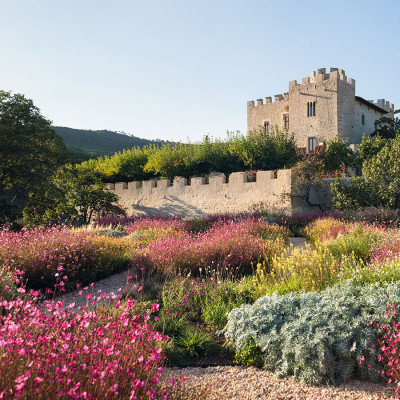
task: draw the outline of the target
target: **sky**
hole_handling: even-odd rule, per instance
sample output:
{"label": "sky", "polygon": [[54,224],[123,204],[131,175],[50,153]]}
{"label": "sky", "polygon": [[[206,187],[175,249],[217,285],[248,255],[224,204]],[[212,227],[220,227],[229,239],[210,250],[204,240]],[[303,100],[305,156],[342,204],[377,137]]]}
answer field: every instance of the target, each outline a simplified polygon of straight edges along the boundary
{"label": "sky", "polygon": [[347,76],[356,79],[356,94],[367,99],[385,98],[400,108],[400,88],[399,77],[400,55],[398,49],[400,4],[398,0],[371,1],[257,0],[112,0],[0,0],[0,90],[23,94],[34,101],[45,117],[53,121],[53,125],[82,129],[122,131],[141,138],[197,142],[205,135],[224,139],[228,130],[246,132],[247,116],[247,101],[288,92],[288,81],[308,76],[316,69],[335,67],[345,70]]}

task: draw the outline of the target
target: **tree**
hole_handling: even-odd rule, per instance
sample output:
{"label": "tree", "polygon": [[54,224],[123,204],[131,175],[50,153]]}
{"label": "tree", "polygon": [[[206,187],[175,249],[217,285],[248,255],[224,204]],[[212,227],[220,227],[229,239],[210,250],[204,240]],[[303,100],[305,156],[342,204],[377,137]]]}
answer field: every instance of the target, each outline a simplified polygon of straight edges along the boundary
{"label": "tree", "polygon": [[[376,155],[365,160],[362,168],[364,179],[357,180],[352,183],[345,184],[341,182],[336,182],[331,186],[334,197],[335,208],[340,209],[364,207],[372,206],[379,207],[400,208],[400,133],[393,139],[387,139],[381,149]],[[383,144],[379,141],[379,146]]]}
{"label": "tree", "polygon": [[262,130],[249,132],[247,136],[237,135],[229,142],[229,146],[231,154],[236,156],[244,164],[245,168],[252,170],[269,170],[289,168],[299,160],[299,152],[293,136],[284,131],[279,131],[277,127],[273,130],[269,131]]}
{"label": "tree", "polygon": [[69,154],[61,137],[57,136],[51,128],[51,122],[42,116],[39,109],[34,105],[33,101],[20,94],[11,95],[11,92],[0,91],[0,204],[0,224],[21,216],[23,208],[39,198],[41,193],[45,192],[49,183],[49,178],[57,168],[69,159]]}
{"label": "tree", "polygon": [[322,187],[324,178],[345,177],[347,168],[355,166],[357,162],[356,156],[348,146],[347,142],[342,139],[335,139],[326,142],[321,146],[317,146],[313,153],[304,155],[302,160],[297,163],[292,170],[295,177],[292,192],[289,194],[291,198],[298,198],[305,202],[311,207],[317,207],[322,210],[322,206],[318,200],[314,203],[312,194],[317,189]]}
{"label": "tree", "polygon": [[[388,117],[383,117],[375,121],[375,128],[374,132],[372,132],[370,136],[374,137],[374,136],[378,135],[382,138],[388,139],[392,139],[396,137],[396,135],[400,133],[400,119],[396,117],[392,118]],[[394,110],[394,114],[400,113],[400,110]]]}
{"label": "tree", "polygon": [[62,193],[62,199],[55,213],[65,213],[71,216],[78,215],[82,220],[82,222],[86,224],[91,222],[94,215],[100,215],[104,209],[110,208],[112,204],[118,201],[118,196],[106,189],[106,185],[103,181],[101,174],[88,169],[83,168],[82,166],[69,164],[60,169],[55,177],[55,181],[61,189]]}

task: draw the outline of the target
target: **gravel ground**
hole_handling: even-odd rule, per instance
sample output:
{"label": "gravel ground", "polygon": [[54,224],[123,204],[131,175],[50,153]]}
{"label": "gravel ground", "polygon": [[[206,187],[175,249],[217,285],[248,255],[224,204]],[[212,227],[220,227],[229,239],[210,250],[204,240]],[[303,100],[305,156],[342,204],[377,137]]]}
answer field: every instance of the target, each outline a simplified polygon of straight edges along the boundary
{"label": "gravel ground", "polygon": [[302,383],[298,383],[289,378],[281,379],[269,372],[251,367],[241,367],[218,367],[200,368],[166,369],[162,379],[166,382],[172,379],[178,380],[182,374],[188,380],[182,384],[181,388],[176,390],[173,398],[189,400],[251,400],[255,399],[276,400],[303,400],[358,399],[362,400],[389,399],[395,399],[394,390],[388,386],[368,382],[352,381],[339,387],[313,386]]}

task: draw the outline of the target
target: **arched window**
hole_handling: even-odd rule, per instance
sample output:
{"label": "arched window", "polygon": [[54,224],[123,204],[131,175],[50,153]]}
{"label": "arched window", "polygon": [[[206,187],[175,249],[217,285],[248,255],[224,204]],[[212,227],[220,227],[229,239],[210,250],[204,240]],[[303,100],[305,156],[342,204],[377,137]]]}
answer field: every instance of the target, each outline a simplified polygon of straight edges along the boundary
{"label": "arched window", "polygon": [[307,117],[311,116],[310,115],[310,104],[311,103],[307,102]]}
{"label": "arched window", "polygon": [[288,130],[289,128],[289,117],[287,116],[285,116],[285,129]]}
{"label": "arched window", "polygon": [[265,131],[268,132],[269,132],[269,122],[265,122],[264,125]]}
{"label": "arched window", "polygon": [[313,105],[313,111],[312,115],[315,116],[316,116],[316,103],[314,100]]}

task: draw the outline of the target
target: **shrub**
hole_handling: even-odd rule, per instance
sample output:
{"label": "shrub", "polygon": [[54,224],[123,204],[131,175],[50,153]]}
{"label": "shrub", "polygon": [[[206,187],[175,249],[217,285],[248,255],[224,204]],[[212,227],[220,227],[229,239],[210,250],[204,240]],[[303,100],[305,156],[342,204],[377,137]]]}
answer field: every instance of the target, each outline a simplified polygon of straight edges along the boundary
{"label": "shrub", "polygon": [[356,287],[349,283],[334,286],[321,292],[293,293],[281,296],[274,295],[261,298],[252,305],[244,305],[231,311],[228,316],[228,323],[224,330],[225,335],[233,344],[236,352],[240,352],[250,337],[254,339],[256,345],[261,349],[267,368],[281,376],[293,375],[296,379],[311,383],[328,383],[335,384],[355,378],[367,378],[375,380],[380,376],[372,369],[356,367],[363,356],[367,363],[377,368],[377,349],[371,346],[377,342],[378,332],[371,324],[371,320],[378,321],[382,319],[386,300],[385,293],[387,292],[396,304],[400,299],[400,290],[396,284],[386,284],[382,289],[376,285]]}
{"label": "shrub", "polygon": [[266,292],[271,293],[276,290],[281,294],[293,291],[305,290],[306,291],[323,290],[329,285],[338,281],[342,272],[348,269],[353,269],[357,263],[357,259],[353,256],[338,258],[327,248],[317,243],[314,247],[308,246],[304,249],[298,248],[294,249],[290,255],[284,254],[275,258],[272,264],[272,271],[270,275],[267,274],[257,282],[259,286],[264,287]]}
{"label": "shrub", "polygon": [[240,351],[235,354],[235,362],[247,366],[254,366],[260,368],[264,367],[264,362],[263,355],[261,350],[252,337],[248,337],[246,342],[244,346],[240,350]]}
{"label": "shrub", "polygon": [[162,237],[155,241],[149,243],[147,256],[150,263],[162,272],[167,274],[188,273],[200,274],[204,271],[214,273],[224,271],[234,275],[251,272],[253,268],[259,261],[270,262],[273,256],[280,253],[284,247],[286,230],[276,227],[271,227],[264,221],[243,220],[239,222],[226,222],[217,223],[206,232],[194,235],[184,234],[174,237]]}
{"label": "shrub", "polygon": [[[374,251],[374,247],[378,247],[385,234],[384,230],[365,224],[353,224],[346,227],[347,232],[341,233],[329,240],[325,240],[324,244],[334,255],[338,259],[348,256],[353,255],[357,258],[367,263],[373,255]],[[332,234],[333,230],[331,228],[331,232],[325,234],[325,236]]]}
{"label": "shrub", "polygon": [[187,223],[179,217],[152,216],[147,216],[145,217],[139,217],[135,218],[132,222],[126,225],[125,230],[128,234],[138,231],[154,229],[163,229],[181,231],[187,231]]}
{"label": "shrub", "polygon": [[333,218],[329,218],[318,219],[308,224],[304,230],[303,229],[303,234],[313,243],[318,241],[323,242],[328,239],[335,238],[340,234],[345,234],[343,233],[349,232],[353,225],[349,222]]}
{"label": "shrub", "polygon": [[150,313],[159,307],[155,304],[146,310],[145,306],[129,299],[124,304],[113,293],[109,296],[100,295],[94,300],[91,295],[86,296],[89,301],[107,300],[113,301],[109,307],[93,308],[87,306],[76,309],[73,303],[66,310],[61,302],[47,302],[35,305],[33,298],[2,303],[7,313],[0,315],[0,397],[5,399],[36,398],[34,399],[64,398],[153,399],[162,397],[167,399],[166,392],[158,389],[157,384],[161,375],[163,360],[163,348],[167,340],[149,326]]}
{"label": "shrub", "polygon": [[55,228],[37,228],[30,230],[23,230],[19,232],[13,232],[7,229],[0,230],[0,265],[11,272],[22,271],[26,283],[29,288],[39,289],[52,288],[56,283],[62,290],[67,284],[88,283],[106,276],[114,272],[126,269],[132,264],[132,260],[124,256],[124,247],[122,242],[116,239],[96,235],[83,231],[70,231],[64,228],[60,229]]}
{"label": "shrub", "polygon": [[201,316],[201,311],[202,299],[206,294],[204,282],[200,278],[196,279],[184,279],[180,280],[176,279],[164,285],[161,295],[162,307],[162,315],[172,318],[181,318],[183,317],[188,320],[198,322]]}
{"label": "shrub", "polygon": [[331,218],[336,219],[343,219],[343,215],[337,212],[312,212],[314,213],[303,214],[291,216],[283,216],[277,219],[277,223],[279,226],[283,226],[290,230],[295,236],[301,236],[303,232],[302,232],[305,227],[312,222],[319,219]]}
{"label": "shrub", "polygon": [[381,224],[398,226],[400,219],[400,209],[396,209],[381,207],[374,207],[370,206],[372,207],[367,207],[363,209],[356,210],[352,215],[353,219],[357,221],[365,221],[371,223],[376,223]]}
{"label": "shrub", "polygon": [[[390,383],[392,382],[396,384],[396,399],[399,399],[400,385],[400,349],[399,345],[400,337],[400,317],[397,304],[392,304],[391,306],[387,305],[385,311],[386,311],[385,318],[381,321],[372,321],[373,325],[381,332],[378,339],[380,353],[377,359],[383,364],[384,368],[382,374],[388,381]],[[363,363],[365,359],[360,359],[361,363]]]}

